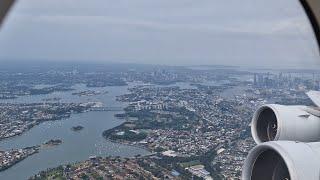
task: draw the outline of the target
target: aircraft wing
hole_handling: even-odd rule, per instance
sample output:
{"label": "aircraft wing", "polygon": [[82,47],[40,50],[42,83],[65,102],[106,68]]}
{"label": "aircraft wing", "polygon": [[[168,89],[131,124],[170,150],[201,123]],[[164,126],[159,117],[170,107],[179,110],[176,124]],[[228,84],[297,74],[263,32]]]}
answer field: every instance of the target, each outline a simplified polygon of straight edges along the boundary
{"label": "aircraft wing", "polygon": [[14,4],[15,0],[0,0],[0,27],[6,15],[12,6]]}
{"label": "aircraft wing", "polygon": [[317,107],[320,107],[320,91],[310,91],[306,93],[307,95],[313,102]]}

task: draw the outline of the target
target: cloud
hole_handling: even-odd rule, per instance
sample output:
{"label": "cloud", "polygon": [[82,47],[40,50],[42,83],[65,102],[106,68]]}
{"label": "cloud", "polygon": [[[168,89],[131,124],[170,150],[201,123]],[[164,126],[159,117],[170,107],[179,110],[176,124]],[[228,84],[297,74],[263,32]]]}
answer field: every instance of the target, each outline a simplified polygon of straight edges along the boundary
{"label": "cloud", "polygon": [[199,1],[189,0],[92,0],[20,0],[10,17],[8,22],[0,34],[0,57],[20,59],[51,59],[68,60],[72,59],[81,60],[93,59],[103,61],[118,60],[125,62],[180,64],[189,63],[213,64],[220,63],[233,64],[237,61],[241,64],[280,64],[301,64],[302,59],[312,63],[318,59],[318,51],[313,34],[307,19],[297,1],[283,0],[258,1],[254,0],[231,0],[227,2],[219,0],[203,0]]}
{"label": "cloud", "polygon": [[262,20],[248,21],[244,20],[240,22],[226,22],[218,24],[213,22],[201,23],[194,22],[186,23],[176,22],[178,23],[170,23],[163,21],[154,21],[150,20],[105,16],[82,16],[60,15],[43,15],[39,16],[31,15],[25,15],[23,16],[15,16],[16,20],[11,20],[20,23],[25,20],[25,23],[31,22],[35,25],[44,25],[48,24],[53,25],[74,27],[85,26],[102,26],[106,27],[121,26],[137,28],[141,28],[158,31],[186,31],[208,33],[238,34],[257,35],[271,35],[290,36],[294,35],[299,36],[309,34],[311,33],[310,25],[307,23],[305,18],[298,18],[276,19],[272,21],[260,21]]}
{"label": "cloud", "polygon": [[93,0],[89,1],[85,0],[23,0],[18,3],[15,11],[16,17],[25,21],[32,20],[33,23],[46,24],[55,24],[69,26],[85,26],[89,25],[98,26],[109,25],[148,29],[152,30],[167,31],[174,30],[178,31],[182,30],[209,33],[225,33],[263,35],[292,35],[306,34],[310,33],[310,28],[303,11],[299,3],[288,0],[273,0],[265,1],[243,0],[230,0],[226,2],[218,0],[204,0],[197,2],[190,0],[156,0],[152,1],[146,0]]}

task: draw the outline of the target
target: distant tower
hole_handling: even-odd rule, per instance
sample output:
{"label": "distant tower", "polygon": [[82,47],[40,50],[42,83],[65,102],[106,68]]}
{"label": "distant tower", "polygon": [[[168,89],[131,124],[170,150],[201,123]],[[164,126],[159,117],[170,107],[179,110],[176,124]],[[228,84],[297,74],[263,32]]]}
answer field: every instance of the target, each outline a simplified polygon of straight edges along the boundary
{"label": "distant tower", "polygon": [[264,82],[264,78],[262,74],[258,74],[258,81],[257,79],[258,83],[257,81],[258,85],[259,86],[263,86]]}
{"label": "distant tower", "polygon": [[277,85],[279,88],[282,84],[282,82],[284,78],[283,77],[283,73],[281,72],[280,71],[277,82]]}
{"label": "distant tower", "polygon": [[254,77],[254,86],[257,86],[257,74],[255,72]]}
{"label": "distant tower", "polygon": [[317,90],[317,92],[320,88],[320,83],[317,79],[316,81],[315,79],[314,90]]}

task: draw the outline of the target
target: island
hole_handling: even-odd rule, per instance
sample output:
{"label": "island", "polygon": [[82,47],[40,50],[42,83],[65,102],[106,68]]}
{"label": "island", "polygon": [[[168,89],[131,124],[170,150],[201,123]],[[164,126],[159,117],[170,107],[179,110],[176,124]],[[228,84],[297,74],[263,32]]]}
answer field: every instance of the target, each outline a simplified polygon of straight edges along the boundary
{"label": "island", "polygon": [[61,144],[62,144],[62,140],[58,139],[52,139],[48,141],[43,144],[44,147],[50,147],[57,146]]}
{"label": "island", "polygon": [[66,91],[70,91],[75,90],[67,85],[56,85],[56,86],[40,88],[31,88],[26,91],[27,94],[32,95],[38,95],[51,94],[51,93],[60,91],[61,92]]}
{"label": "island", "polygon": [[80,131],[84,129],[84,127],[79,125],[80,126],[75,126],[71,128],[71,130],[76,132],[79,131]]}
{"label": "island", "polygon": [[45,98],[41,100],[47,102],[54,101],[59,101],[63,98],[53,97],[55,98]]}
{"label": "island", "polygon": [[107,91],[103,92],[99,91],[88,90],[84,91],[72,93],[72,95],[83,96],[93,96],[97,95],[106,94],[109,92]]}

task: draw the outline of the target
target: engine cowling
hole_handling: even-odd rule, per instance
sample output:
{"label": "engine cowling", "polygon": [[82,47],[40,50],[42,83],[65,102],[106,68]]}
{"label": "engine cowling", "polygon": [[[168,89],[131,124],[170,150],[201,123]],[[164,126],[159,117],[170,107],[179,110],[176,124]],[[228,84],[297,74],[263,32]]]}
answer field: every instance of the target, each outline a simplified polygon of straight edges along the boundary
{"label": "engine cowling", "polygon": [[263,143],[257,146],[252,150],[250,152],[247,158],[243,167],[242,178],[244,180],[300,180],[304,179],[313,180],[320,180],[320,143],[301,143],[290,141],[275,141]]}
{"label": "engine cowling", "polygon": [[287,140],[306,142],[313,142],[320,141],[320,118],[316,116],[311,113],[308,113],[308,108],[311,112],[312,108],[311,107],[303,106],[288,106],[273,104],[268,105],[261,106],[255,113],[251,125],[252,136],[257,144],[268,141]]}

